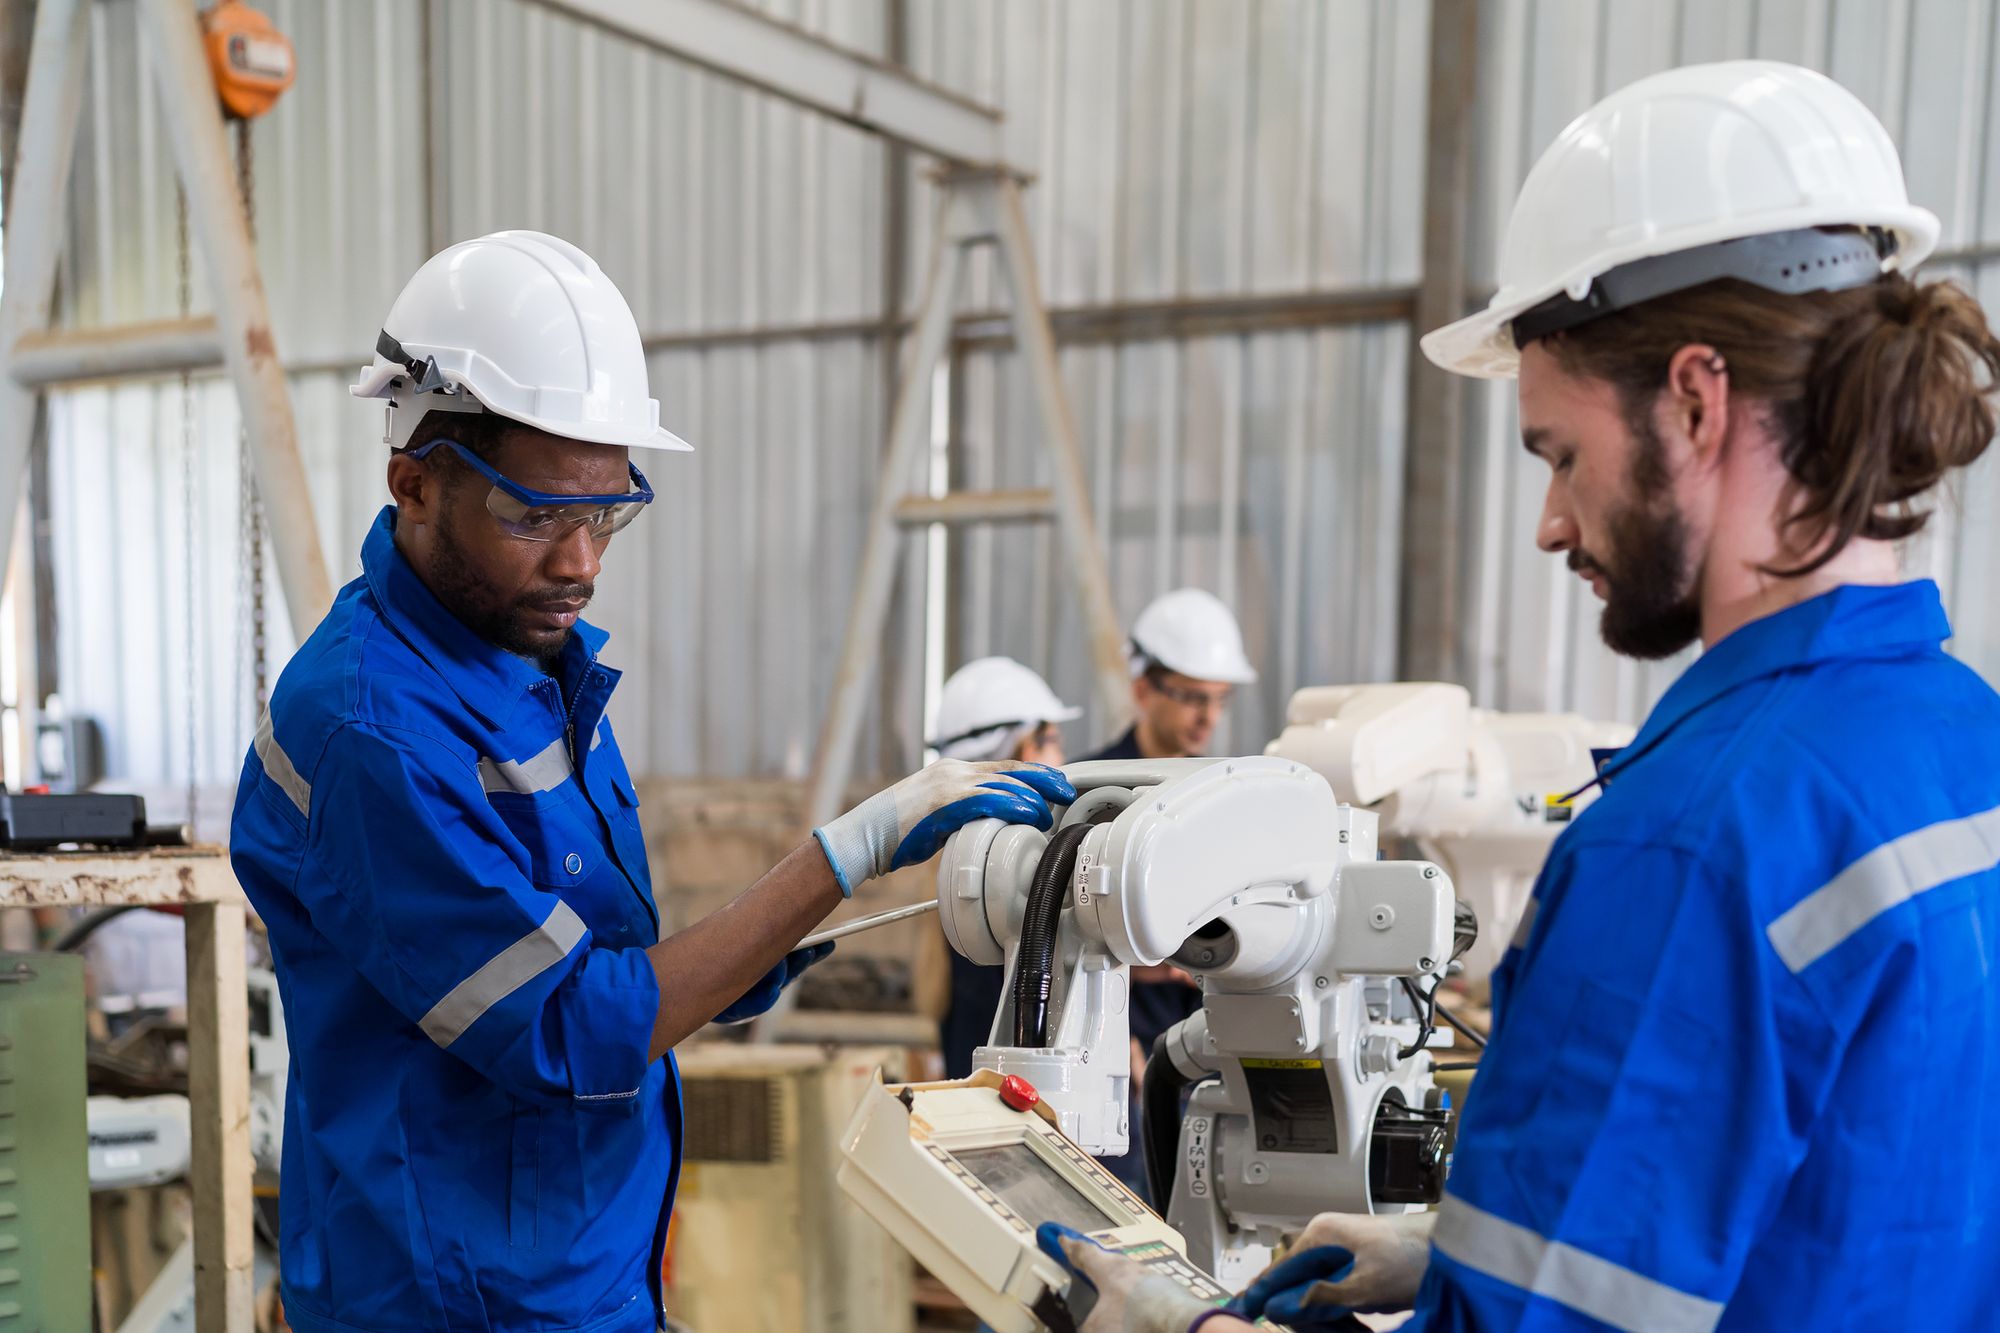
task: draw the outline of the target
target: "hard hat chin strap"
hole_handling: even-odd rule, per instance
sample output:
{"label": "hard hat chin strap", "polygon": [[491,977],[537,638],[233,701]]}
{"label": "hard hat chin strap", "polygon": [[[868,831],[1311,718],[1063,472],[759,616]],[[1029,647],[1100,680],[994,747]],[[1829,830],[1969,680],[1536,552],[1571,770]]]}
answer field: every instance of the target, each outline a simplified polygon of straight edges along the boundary
{"label": "hard hat chin strap", "polygon": [[1779,294],[1792,295],[1857,287],[1878,280],[1898,244],[1895,233],[1883,227],[1827,229],[1809,228],[1744,237],[1633,261],[1596,276],[1580,300],[1563,291],[1514,317],[1509,328],[1516,349],[1642,303],[1718,280],[1733,278]]}

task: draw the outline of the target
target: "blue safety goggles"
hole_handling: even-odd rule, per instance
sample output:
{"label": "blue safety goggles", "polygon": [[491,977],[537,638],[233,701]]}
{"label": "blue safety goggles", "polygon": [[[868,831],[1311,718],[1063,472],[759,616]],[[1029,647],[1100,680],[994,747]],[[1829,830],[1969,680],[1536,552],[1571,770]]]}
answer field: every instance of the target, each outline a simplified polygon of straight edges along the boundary
{"label": "blue safety goggles", "polygon": [[439,438],[409,451],[409,457],[421,461],[440,447],[450,448],[459,459],[493,484],[486,498],[486,508],[510,535],[526,540],[543,542],[559,540],[581,527],[595,540],[605,540],[628,525],[655,496],[638,467],[628,463],[632,490],[622,494],[585,496],[545,493],[521,485],[498,472],[457,441]]}

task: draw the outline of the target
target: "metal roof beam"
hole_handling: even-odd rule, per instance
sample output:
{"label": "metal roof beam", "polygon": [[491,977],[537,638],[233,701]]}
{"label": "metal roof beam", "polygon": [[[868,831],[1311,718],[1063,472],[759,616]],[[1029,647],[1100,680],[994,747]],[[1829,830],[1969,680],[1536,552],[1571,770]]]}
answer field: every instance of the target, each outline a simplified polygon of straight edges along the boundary
{"label": "metal roof beam", "polygon": [[917,78],[902,67],[838,45],[805,30],[727,0],[535,0],[541,5],[730,79],[961,166],[1002,171],[1025,179],[1029,171],[1006,158],[1000,112]]}

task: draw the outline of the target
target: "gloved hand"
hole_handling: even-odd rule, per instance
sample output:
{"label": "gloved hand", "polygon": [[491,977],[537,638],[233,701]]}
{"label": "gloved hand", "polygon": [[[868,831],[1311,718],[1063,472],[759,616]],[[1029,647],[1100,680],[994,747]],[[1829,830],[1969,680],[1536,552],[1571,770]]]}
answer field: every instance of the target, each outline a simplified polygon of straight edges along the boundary
{"label": "gloved hand", "polygon": [[1226,1307],[1249,1321],[1264,1319],[1302,1331],[1358,1330],[1364,1327],[1353,1318],[1348,1307],[1328,1294],[1352,1274],[1356,1266],[1353,1252],[1331,1244],[1298,1249],[1266,1271]]}
{"label": "gloved hand", "polygon": [[835,941],[825,941],[816,945],[792,950],[766,973],[751,989],[716,1016],[715,1021],[723,1023],[743,1022],[767,1012],[778,998],[783,989],[809,967],[826,957],[834,950]]}
{"label": "gloved hand", "polygon": [[1096,1301],[1079,1327],[1079,1333],[1181,1333],[1199,1316],[1214,1308],[1172,1279],[1120,1254],[1113,1254],[1071,1227],[1046,1221],[1037,1228],[1037,1245],[1080,1281],[1089,1285],[1096,1293]]}
{"label": "gloved hand", "polygon": [[1054,821],[1048,804],[1074,802],[1077,793],[1058,769],[1019,761],[972,763],[949,759],[938,761],[814,831],[844,895],[851,896],[856,885],[894,869],[927,861],[937,853],[952,832],[972,820],[992,817],[1045,829]]}
{"label": "gloved hand", "polygon": [[[1413,1304],[1429,1264],[1431,1234],[1437,1214],[1326,1214],[1315,1217],[1300,1235],[1290,1255],[1260,1276],[1239,1300],[1244,1300],[1262,1287],[1266,1292],[1265,1318],[1304,1327],[1299,1313],[1279,1314],[1278,1300],[1287,1289],[1296,1298],[1287,1300],[1284,1309],[1376,1312],[1407,1309]],[[1346,1266],[1332,1259],[1341,1255]]]}

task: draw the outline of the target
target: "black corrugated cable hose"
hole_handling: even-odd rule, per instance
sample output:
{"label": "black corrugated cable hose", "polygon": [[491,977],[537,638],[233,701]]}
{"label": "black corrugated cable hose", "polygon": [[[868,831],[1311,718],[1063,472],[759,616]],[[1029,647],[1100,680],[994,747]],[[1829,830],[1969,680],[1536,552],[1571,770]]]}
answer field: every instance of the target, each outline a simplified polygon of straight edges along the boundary
{"label": "black corrugated cable hose", "polygon": [[1154,1207],[1164,1217],[1170,1202],[1177,1156],[1183,1094],[1192,1083],[1173,1062],[1167,1051],[1174,1028],[1157,1036],[1144,1070],[1141,1112],[1142,1146],[1145,1171]]}
{"label": "black corrugated cable hose", "polygon": [[1015,1019],[1013,1046],[1035,1049],[1046,1045],[1048,1010],[1061,909],[1088,825],[1077,823],[1056,831],[1037,864],[1026,901],[1013,993]]}

